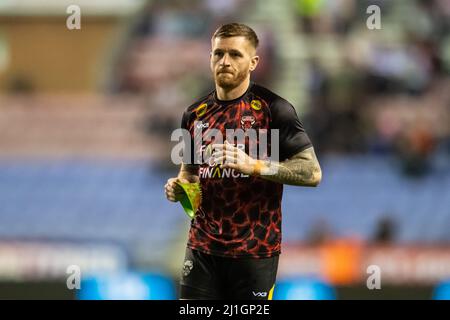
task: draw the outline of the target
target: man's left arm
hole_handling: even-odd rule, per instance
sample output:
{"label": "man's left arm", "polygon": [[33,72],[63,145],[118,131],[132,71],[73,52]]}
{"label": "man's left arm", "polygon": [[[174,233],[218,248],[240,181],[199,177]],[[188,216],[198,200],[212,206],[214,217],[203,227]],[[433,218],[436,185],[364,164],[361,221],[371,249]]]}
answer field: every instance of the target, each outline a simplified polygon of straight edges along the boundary
{"label": "man's left arm", "polygon": [[308,148],[299,152],[290,158],[282,162],[271,162],[259,160],[256,160],[253,166],[253,170],[252,174],[268,180],[284,184],[315,187],[320,183],[322,176],[321,168],[315,153],[313,147]]}
{"label": "man's left arm", "polygon": [[214,145],[217,151],[214,155],[216,163],[222,163],[220,168],[230,168],[249,175],[259,176],[264,179],[284,184],[300,186],[308,186],[315,187],[320,183],[322,175],[320,165],[314,151],[313,146],[299,152],[282,162],[276,162],[253,159],[243,151],[225,141],[225,144],[219,145]]}

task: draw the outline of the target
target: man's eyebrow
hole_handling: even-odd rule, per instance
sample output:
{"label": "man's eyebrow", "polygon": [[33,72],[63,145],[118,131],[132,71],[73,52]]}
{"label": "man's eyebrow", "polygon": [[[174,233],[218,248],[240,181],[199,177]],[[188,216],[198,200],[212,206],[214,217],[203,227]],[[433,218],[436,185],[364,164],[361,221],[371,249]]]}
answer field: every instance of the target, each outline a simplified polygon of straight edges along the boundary
{"label": "man's eyebrow", "polygon": [[213,53],[222,53],[227,51],[231,54],[237,54],[241,56],[243,55],[242,52],[236,49],[225,50],[223,49],[218,48],[214,50],[213,49]]}
{"label": "man's eyebrow", "polygon": [[235,49],[231,49],[230,52],[230,53],[234,54],[243,55],[240,51]]}

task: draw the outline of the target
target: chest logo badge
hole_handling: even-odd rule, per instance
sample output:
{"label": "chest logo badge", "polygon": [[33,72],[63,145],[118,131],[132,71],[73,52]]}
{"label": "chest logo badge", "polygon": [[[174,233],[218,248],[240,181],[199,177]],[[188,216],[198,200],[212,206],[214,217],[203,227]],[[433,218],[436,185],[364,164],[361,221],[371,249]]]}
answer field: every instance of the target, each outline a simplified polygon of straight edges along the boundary
{"label": "chest logo badge", "polygon": [[194,262],[190,260],[186,260],[184,263],[183,268],[183,274],[185,277],[189,275],[194,266],[193,263]]}
{"label": "chest logo badge", "polygon": [[246,130],[251,129],[255,122],[255,117],[250,115],[246,115],[241,117],[241,125],[242,129]]}

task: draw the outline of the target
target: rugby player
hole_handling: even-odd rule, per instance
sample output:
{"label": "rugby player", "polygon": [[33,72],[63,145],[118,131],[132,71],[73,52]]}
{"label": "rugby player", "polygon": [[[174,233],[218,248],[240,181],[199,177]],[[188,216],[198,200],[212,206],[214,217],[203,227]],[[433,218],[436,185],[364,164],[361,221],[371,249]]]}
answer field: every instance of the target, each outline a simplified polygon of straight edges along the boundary
{"label": "rugby player", "polygon": [[[164,187],[167,199],[174,202],[179,201],[176,182],[199,182],[202,190],[201,205],[191,223],[180,285],[180,299],[272,299],[281,249],[281,203],[284,184],[315,187],[320,183],[322,175],[320,166],[311,142],[293,106],[286,100],[269,90],[251,81],[251,74],[256,68],[260,59],[257,54],[258,38],[254,30],[244,24],[233,23],[222,26],[216,30],[211,39],[210,65],[216,89],[198,100],[186,109],[182,117],[181,126],[194,137],[195,125],[200,126],[203,137],[211,141],[197,145],[191,142],[185,148],[191,148],[193,155],[203,152],[209,156],[208,160],[197,164],[191,156],[191,161],[183,162],[177,177],[169,179]],[[250,135],[241,144],[226,139],[226,129],[240,129],[244,131],[255,129],[278,130],[278,140],[268,142],[278,144],[278,161],[273,161],[273,154],[266,153],[264,157],[252,157]],[[223,141],[212,139],[210,133],[215,128],[225,137]],[[256,138],[257,145],[262,139]]]}

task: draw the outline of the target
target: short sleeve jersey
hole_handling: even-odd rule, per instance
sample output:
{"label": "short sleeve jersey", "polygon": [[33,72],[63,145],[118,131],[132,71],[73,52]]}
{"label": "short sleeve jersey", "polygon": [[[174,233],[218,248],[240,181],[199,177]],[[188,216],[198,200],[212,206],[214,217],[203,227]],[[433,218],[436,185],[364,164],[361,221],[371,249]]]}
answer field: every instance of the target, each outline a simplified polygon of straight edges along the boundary
{"label": "short sleeve jersey", "polygon": [[[191,138],[186,146],[191,149],[189,162],[198,164],[198,171],[202,192],[202,202],[191,224],[188,242],[189,248],[215,255],[230,257],[250,257],[261,258],[279,255],[281,246],[281,206],[283,185],[257,176],[243,174],[233,169],[222,168],[211,160],[211,147],[213,143],[222,143],[225,139],[255,158],[286,160],[295,154],[312,146],[307,134],[292,105],[284,99],[267,89],[254,83],[250,83],[249,88],[241,97],[228,101],[218,100],[214,90],[187,108],[183,115],[181,127],[188,130]],[[239,130],[244,133],[244,140],[229,135]],[[223,140],[217,140],[221,134]],[[275,130],[278,135],[272,135]]]}

